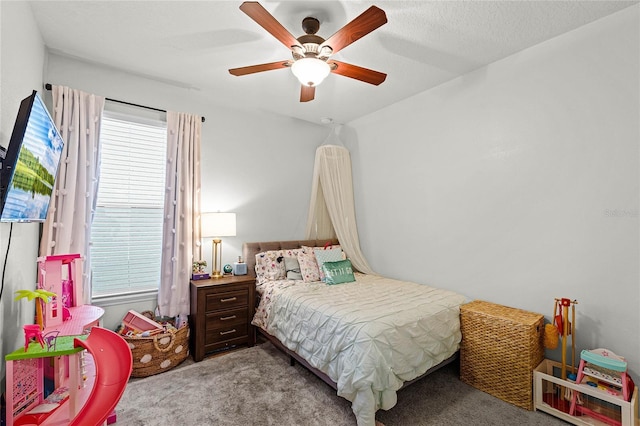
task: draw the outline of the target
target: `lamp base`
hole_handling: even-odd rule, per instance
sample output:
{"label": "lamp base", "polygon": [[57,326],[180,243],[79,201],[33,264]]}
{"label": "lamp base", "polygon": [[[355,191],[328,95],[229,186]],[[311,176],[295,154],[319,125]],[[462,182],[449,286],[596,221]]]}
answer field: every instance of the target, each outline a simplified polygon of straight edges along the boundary
{"label": "lamp base", "polygon": [[220,269],[222,261],[221,260],[221,238],[213,238],[212,243],[212,265],[211,278],[216,279],[222,278],[223,275]]}

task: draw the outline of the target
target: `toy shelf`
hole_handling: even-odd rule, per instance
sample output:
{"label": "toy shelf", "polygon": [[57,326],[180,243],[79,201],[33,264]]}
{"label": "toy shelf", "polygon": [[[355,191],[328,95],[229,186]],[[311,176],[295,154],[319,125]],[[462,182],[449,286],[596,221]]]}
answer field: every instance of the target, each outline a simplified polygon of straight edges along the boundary
{"label": "toy shelf", "polygon": [[[534,370],[534,409],[543,411],[570,423],[577,425],[598,426],[610,426],[616,424],[624,426],[639,426],[638,413],[638,390],[636,386],[631,395],[630,401],[625,401],[621,395],[613,394],[605,390],[587,385],[585,380],[580,384],[567,380],[560,379],[557,374],[561,368],[560,363],[545,359]],[[582,413],[569,414],[573,392],[577,392],[591,411],[598,413],[601,420]]]}

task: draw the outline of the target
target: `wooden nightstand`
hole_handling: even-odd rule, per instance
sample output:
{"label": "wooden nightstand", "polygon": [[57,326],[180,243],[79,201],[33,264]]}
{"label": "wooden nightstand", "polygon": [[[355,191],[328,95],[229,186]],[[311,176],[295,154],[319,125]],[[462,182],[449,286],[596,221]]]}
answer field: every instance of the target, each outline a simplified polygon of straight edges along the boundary
{"label": "wooden nightstand", "polygon": [[216,279],[190,281],[191,313],[189,318],[191,329],[191,351],[196,362],[202,361],[206,353],[244,344],[252,347],[255,343],[255,330],[251,323],[254,311],[254,305],[255,277],[249,275],[241,276],[230,276]]}

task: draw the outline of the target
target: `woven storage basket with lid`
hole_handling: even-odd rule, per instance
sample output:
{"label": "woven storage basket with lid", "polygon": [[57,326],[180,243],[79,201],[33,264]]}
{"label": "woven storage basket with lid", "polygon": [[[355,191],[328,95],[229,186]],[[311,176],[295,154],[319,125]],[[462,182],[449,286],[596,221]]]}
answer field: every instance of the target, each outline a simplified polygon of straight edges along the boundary
{"label": "woven storage basket with lid", "polygon": [[477,300],[461,306],[461,323],[462,339],[460,353],[460,377],[462,381],[507,402],[529,410],[533,410],[533,370],[542,360],[544,356],[543,340],[544,324],[544,315],[483,301]]}

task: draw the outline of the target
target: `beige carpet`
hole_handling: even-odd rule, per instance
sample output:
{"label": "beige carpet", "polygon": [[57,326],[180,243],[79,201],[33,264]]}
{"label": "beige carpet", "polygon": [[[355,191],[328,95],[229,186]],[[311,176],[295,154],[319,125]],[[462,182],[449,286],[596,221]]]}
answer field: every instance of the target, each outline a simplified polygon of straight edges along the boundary
{"label": "beige carpet", "polygon": [[[287,357],[267,342],[251,348],[245,348],[221,355],[207,358],[199,363],[193,363],[190,359],[171,371],[155,376],[131,380],[117,408],[117,425],[128,426],[221,425],[226,426],[288,425],[321,426],[355,426],[356,422],[348,401],[337,396],[334,390],[299,365],[291,367]],[[542,412],[530,412],[509,404],[464,384],[458,378],[457,368],[454,363],[399,392],[397,405],[390,410],[377,412],[378,426],[435,425],[532,425],[541,426],[564,425],[565,423]]]}

